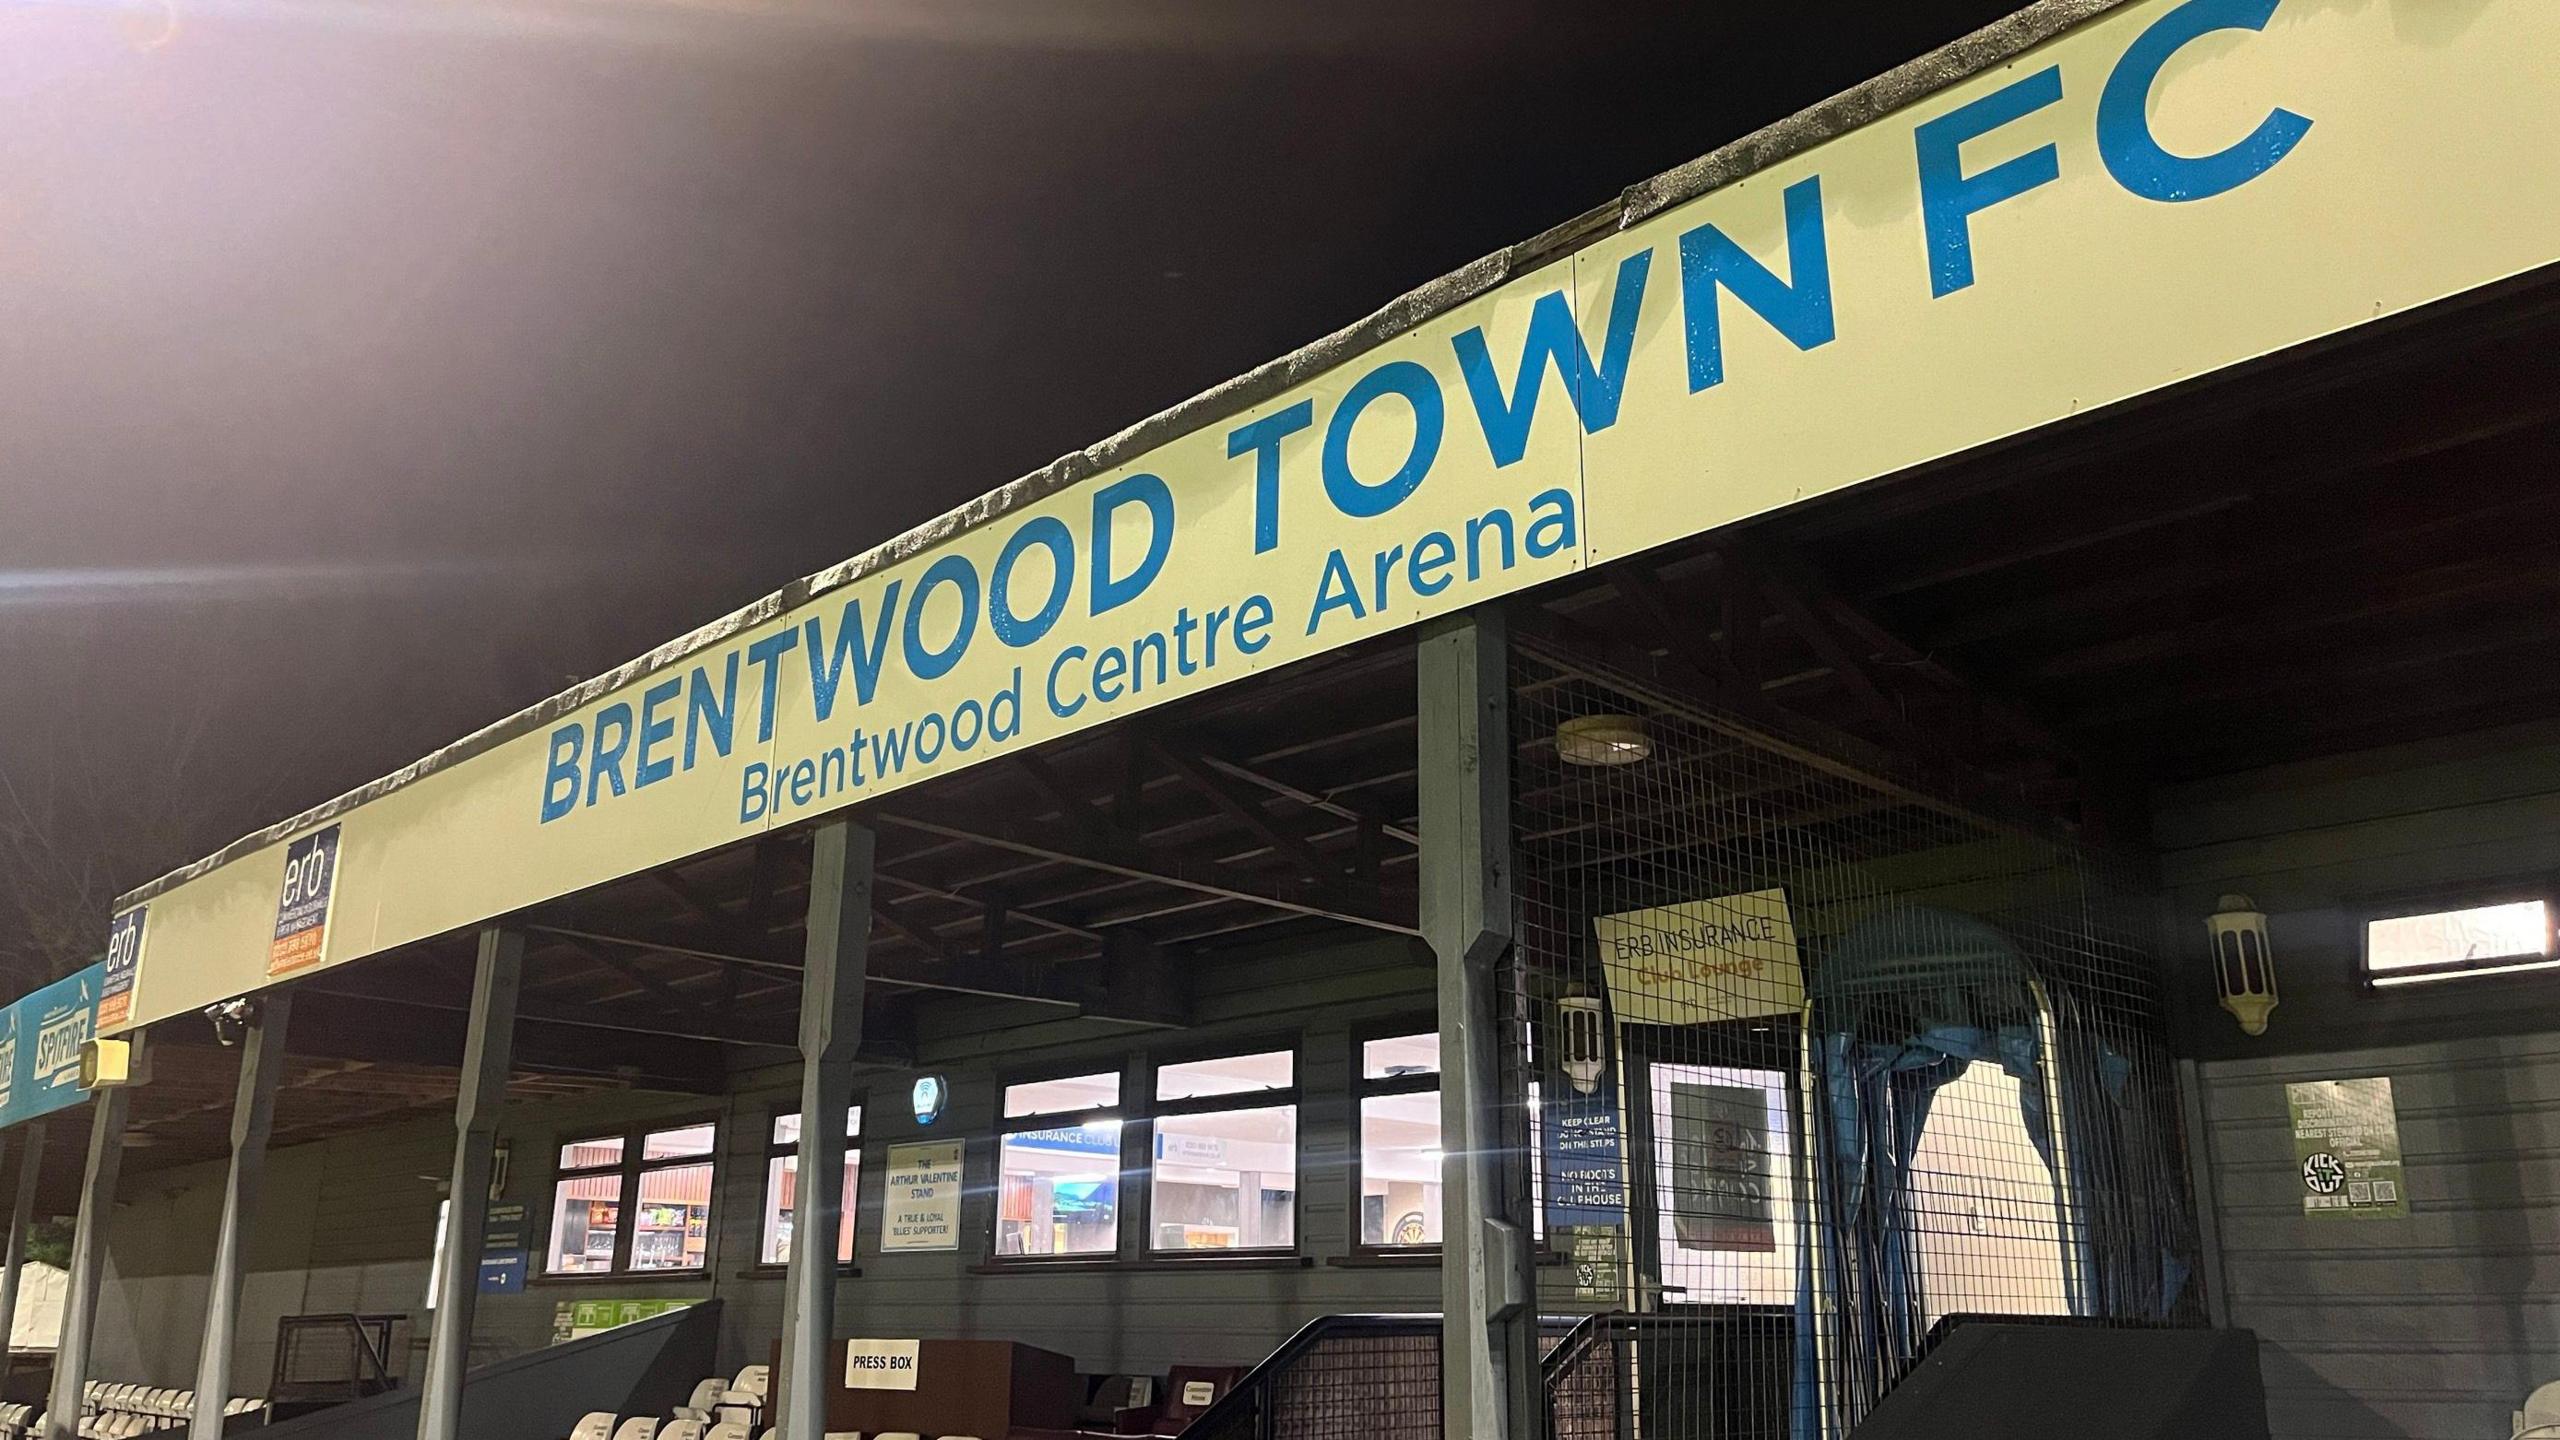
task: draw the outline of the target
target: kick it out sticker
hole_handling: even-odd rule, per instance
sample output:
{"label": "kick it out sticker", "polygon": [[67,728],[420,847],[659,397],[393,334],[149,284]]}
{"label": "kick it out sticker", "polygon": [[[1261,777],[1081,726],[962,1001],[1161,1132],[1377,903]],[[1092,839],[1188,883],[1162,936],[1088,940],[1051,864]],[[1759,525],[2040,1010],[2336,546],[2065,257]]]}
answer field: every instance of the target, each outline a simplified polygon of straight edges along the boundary
{"label": "kick it out sticker", "polygon": [[2304,1216],[2316,1218],[2398,1219],[2409,1215],[2391,1080],[2387,1076],[2289,1083],[2286,1088]]}

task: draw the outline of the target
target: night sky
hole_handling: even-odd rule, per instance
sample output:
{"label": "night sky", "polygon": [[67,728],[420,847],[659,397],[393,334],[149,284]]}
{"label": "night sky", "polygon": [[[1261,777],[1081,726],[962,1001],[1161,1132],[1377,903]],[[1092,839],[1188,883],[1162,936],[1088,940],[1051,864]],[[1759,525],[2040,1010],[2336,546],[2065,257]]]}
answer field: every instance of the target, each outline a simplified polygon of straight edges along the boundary
{"label": "night sky", "polygon": [[1998,16],[2001,0],[1757,5],[1580,0],[216,0],[0,7],[0,710],[0,883],[22,901],[0,945],[27,946],[29,895],[49,885],[103,898],[390,767],[1343,324],[1409,288]]}

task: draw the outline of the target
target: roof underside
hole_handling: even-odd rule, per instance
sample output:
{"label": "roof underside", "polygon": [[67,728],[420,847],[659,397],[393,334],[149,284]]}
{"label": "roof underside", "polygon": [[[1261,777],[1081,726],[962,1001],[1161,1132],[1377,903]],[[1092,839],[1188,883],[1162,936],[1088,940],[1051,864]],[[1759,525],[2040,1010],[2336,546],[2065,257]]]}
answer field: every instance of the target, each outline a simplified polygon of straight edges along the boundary
{"label": "roof underside", "polygon": [[[1845,493],[1557,584],[1510,607],[1524,649],[1653,675],[1688,699],[1877,774],[1925,772],[1941,793],[2121,843],[2140,839],[2144,785],[2547,716],[2560,697],[2560,635],[2546,618],[2560,575],[2543,540],[2560,522],[2560,493],[2546,483],[2560,443],[2560,282],[2544,277],[2153,401]],[[1417,926],[1415,689],[1410,635],[1370,642],[862,806],[879,839],[866,1055],[897,1067],[958,1029],[1064,1021],[1049,1036],[1136,1034],[1187,1023],[1186,980],[1240,950],[1362,929],[1409,937]],[[716,1091],[737,1068],[790,1060],[809,854],[805,831],[783,833],[612,883],[530,911],[518,1067],[528,1094],[608,1085]],[[449,1099],[472,970],[466,934],[316,976],[295,988],[297,1074],[282,1140],[434,1110]],[[220,1085],[145,1086],[132,1111],[152,1164],[219,1154],[228,1120]]]}

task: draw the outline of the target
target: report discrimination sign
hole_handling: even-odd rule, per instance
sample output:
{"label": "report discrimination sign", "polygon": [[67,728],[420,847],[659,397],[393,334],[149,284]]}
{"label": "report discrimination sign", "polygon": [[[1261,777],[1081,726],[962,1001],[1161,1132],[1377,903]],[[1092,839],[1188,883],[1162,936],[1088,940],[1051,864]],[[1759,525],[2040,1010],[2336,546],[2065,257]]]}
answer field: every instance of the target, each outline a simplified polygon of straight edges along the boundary
{"label": "report discrimination sign", "polygon": [[[116,922],[148,906],[109,1029],[147,1023],[754,836],[1404,626],[2128,399],[2560,261],[2559,3],[2548,0],[2131,0],[1892,110],[1529,269],[1498,255],[1385,312],[1389,335],[1231,412],[1207,399],[1086,466],[1074,461],[662,647],[629,667],[126,897]],[[339,826],[320,923],[278,922],[289,859],[326,825]]]}

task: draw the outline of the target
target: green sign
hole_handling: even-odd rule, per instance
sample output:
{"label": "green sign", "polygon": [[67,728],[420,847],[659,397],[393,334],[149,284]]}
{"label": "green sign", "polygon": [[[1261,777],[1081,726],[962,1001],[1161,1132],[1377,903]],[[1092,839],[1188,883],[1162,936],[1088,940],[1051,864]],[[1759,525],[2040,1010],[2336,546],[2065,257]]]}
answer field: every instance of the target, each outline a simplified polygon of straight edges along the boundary
{"label": "green sign", "polygon": [[1558,1232],[1573,1267],[1576,1299],[1617,1304],[1622,1298],[1621,1251],[1621,1230],[1608,1226],[1562,1226]]}
{"label": "green sign", "polygon": [[562,1343],[688,1307],[695,1302],[679,1299],[607,1299],[603,1300],[562,1300],[555,1305],[553,1343]]}
{"label": "green sign", "polygon": [[2308,1217],[2399,1219],[2409,1214],[2391,1081],[2387,1076],[2291,1083],[2286,1086],[2304,1214]]}

